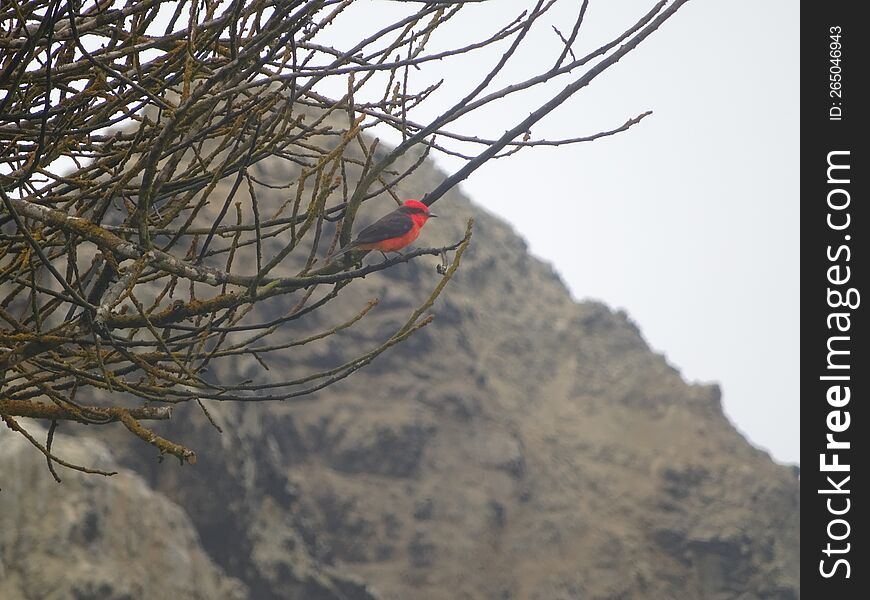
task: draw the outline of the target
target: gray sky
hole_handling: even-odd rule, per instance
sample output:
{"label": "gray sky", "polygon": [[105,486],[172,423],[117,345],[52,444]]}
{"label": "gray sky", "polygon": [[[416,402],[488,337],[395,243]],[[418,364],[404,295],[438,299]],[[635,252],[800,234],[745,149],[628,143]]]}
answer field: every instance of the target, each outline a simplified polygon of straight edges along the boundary
{"label": "gray sky", "polygon": [[[527,241],[533,254],[555,265],[577,299],[597,299],[628,312],[655,351],[661,352],[689,381],[720,382],[726,414],[751,441],[785,463],[799,461],[799,73],[799,3],[785,0],[692,0],[634,51],[532,129],[533,137],[554,139],[586,135],[616,127],[650,109],[655,113],[625,133],[586,144],[553,148],[533,148],[485,165],[461,186],[478,203],[508,220]],[[500,57],[505,47],[427,64],[409,73],[412,92],[443,78],[445,83],[411,116],[418,122],[433,118],[466,94]],[[459,17],[433,35],[427,50],[432,52],[483,38],[535,4],[530,0],[493,0],[466,5]],[[550,19],[531,34],[517,61],[492,83],[493,90],[548,68],[562,49],[551,24],[568,33],[581,1],[562,0]],[[655,4],[655,0],[592,0],[574,50],[578,57],[619,35]],[[480,137],[498,137],[568,83],[563,79],[478,111],[451,129]],[[417,3],[372,0],[355,3],[326,30],[337,47],[344,47],[417,8]],[[346,93],[346,80],[335,78],[318,90],[337,97]],[[442,155],[433,157],[446,171],[456,171],[464,161]],[[389,130],[376,131],[386,142],[398,142]],[[375,76],[371,89],[383,90]]]}
{"label": "gray sky", "polygon": [[[570,147],[530,149],[484,166],[461,186],[475,201],[508,220],[528,242],[533,254],[554,264],[577,299],[597,299],[628,312],[650,344],[691,381],[719,381],[727,414],[750,440],[781,461],[799,461],[799,141],[798,110],[799,4],[785,0],[691,1],[639,47],[533,129],[534,137],[562,138],[589,134],[614,127],[649,109],[655,114],[619,136]],[[445,85],[415,117],[434,116],[447,102],[466,92],[500,54],[482,53],[475,58],[441,62],[411,73],[411,85],[418,90],[443,76]],[[592,0],[575,51],[579,55],[622,32],[654,4],[653,0]],[[467,7],[442,40],[434,36],[430,50],[455,44],[458,39],[478,39],[534,3],[520,0],[494,0]],[[553,87],[496,106],[453,129],[477,136],[498,136],[568,81],[563,80]],[[556,59],[558,39],[547,23],[508,76],[495,82],[499,87]],[[363,4],[351,19],[335,23],[335,35],[355,35],[411,7],[379,1]],[[568,29],[580,3],[567,2],[553,23]],[[461,167],[463,161],[439,155],[436,159],[449,172]]]}

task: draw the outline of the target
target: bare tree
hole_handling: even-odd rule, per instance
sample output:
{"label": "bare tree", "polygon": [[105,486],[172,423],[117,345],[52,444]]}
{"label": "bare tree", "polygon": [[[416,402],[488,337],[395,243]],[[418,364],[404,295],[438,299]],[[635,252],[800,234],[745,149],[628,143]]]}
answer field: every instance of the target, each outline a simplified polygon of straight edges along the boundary
{"label": "bare tree", "polygon": [[[466,165],[424,196],[429,205],[487,161],[533,146],[582,142],[624,131],[650,113],[644,113],[611,130],[566,140],[530,139],[530,128],[648,37],[686,1],[659,2],[621,34],[583,57],[573,54],[589,2],[577,3],[574,21],[554,30],[562,48],[532,77],[496,88],[495,77],[504,76],[534,27],[541,27],[558,0],[540,0],[472,43],[436,52],[427,50],[446,23],[463,17],[465,2],[405,2],[405,15],[336,45],[328,30],[358,0],[4,0],[0,13],[0,282],[0,415],[7,426],[25,436],[53,462],[88,471],[51,454],[51,439],[59,420],[101,424],[119,421],[137,436],[184,461],[195,462],[194,452],[147,429],[142,420],[169,418],[173,403],[215,401],[284,400],[305,395],[343,379],[430,322],[427,312],[457,268],[472,231],[447,248],[426,248],[363,266],[359,255],[330,262],[327,257],[349,242],[356,216],[363,202],[394,190],[433,150],[465,158]],[[353,326],[366,316],[371,303],[352,318],[306,338],[270,345],[274,332],[323,308],[357,278],[427,254],[443,256],[442,279],[401,328],[339,365],[280,382],[212,381],[202,375],[209,364],[246,354],[259,360],[273,352],[304,352],[306,344]],[[491,46],[501,49],[500,59],[434,120],[415,117],[441,84],[414,89],[408,75],[446,58],[476,53]],[[456,120],[522,91],[562,79],[565,87],[495,140],[455,131]],[[290,296],[292,308],[281,319],[257,320],[251,306],[277,296]],[[267,158],[292,164],[287,180],[266,180],[255,168]],[[403,142],[386,151],[365,131],[378,126],[397,130]],[[38,418],[52,423],[45,445],[28,432],[16,417]],[[287,200],[279,206],[261,205],[257,198],[277,188]],[[289,261],[297,268],[292,277],[275,276],[276,267]],[[243,274],[234,267],[245,252],[256,266]],[[338,82],[346,92],[329,98],[321,90]],[[96,389],[110,402],[81,400]],[[422,147],[414,161],[397,160]]]}

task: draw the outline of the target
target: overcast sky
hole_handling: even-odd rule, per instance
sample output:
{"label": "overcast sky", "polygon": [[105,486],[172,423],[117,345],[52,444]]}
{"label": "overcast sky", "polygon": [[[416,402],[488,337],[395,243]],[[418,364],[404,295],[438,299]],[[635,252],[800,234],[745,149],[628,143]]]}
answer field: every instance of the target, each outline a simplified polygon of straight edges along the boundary
{"label": "overcast sky", "polygon": [[[654,350],[662,352],[688,381],[719,382],[726,413],[750,441],[784,462],[799,462],[799,3],[785,0],[692,0],[634,51],[532,129],[533,137],[554,139],[586,135],[613,128],[650,109],[655,113],[627,132],[591,143],[557,148],[535,148],[486,164],[461,186],[476,202],[509,221],[528,242],[533,254],[553,264],[578,300],[595,299],[628,312]],[[433,118],[466,94],[500,57],[503,47],[429,64],[408,74],[413,92],[444,78],[444,84],[411,116],[419,123]],[[426,50],[433,52],[477,40],[499,29],[535,3],[530,0],[491,0],[465,6],[458,17],[434,34]],[[568,33],[582,2],[562,0],[545,23],[532,32],[515,62],[491,84],[494,89],[548,69],[561,49],[551,24]],[[592,0],[574,50],[578,57],[619,35],[655,4],[655,0]],[[452,129],[475,137],[498,137],[567,84],[564,79],[478,111]],[[354,4],[327,29],[335,46],[343,48],[420,7],[419,3],[370,0]],[[433,157],[448,173],[462,167],[463,160],[442,155]],[[334,89],[319,89],[336,97],[346,93],[346,82],[334,77]],[[399,141],[388,130],[378,130],[384,141]]]}
{"label": "overcast sky", "polygon": [[[577,299],[595,299],[627,311],[651,345],[691,381],[720,382],[726,414],[754,444],[770,451],[778,461],[799,461],[799,190],[798,186],[799,148],[799,3],[782,0],[691,1],[638,48],[532,130],[535,137],[566,138],[610,129],[649,109],[655,114],[620,135],[571,147],[530,149],[484,166],[461,186],[475,201],[509,221],[529,243],[533,254],[554,264]],[[445,83],[428,108],[421,108],[417,121],[468,91],[482,71],[493,65],[498,54],[482,53],[475,57],[439,62],[411,74],[412,87],[418,90],[443,76]],[[653,0],[592,0],[575,49],[578,55],[618,35],[654,4]],[[521,0],[493,0],[468,6],[442,38],[433,37],[431,50],[482,37],[534,3]],[[480,136],[500,135],[567,82],[496,106],[459,126],[461,132]],[[549,24],[570,28],[580,1],[570,2],[531,38],[533,43],[498,85],[537,71],[556,58],[558,41]],[[336,35],[354,35],[411,8],[405,3],[372,1],[335,26]],[[440,155],[436,161],[449,172],[463,166],[461,161]]]}

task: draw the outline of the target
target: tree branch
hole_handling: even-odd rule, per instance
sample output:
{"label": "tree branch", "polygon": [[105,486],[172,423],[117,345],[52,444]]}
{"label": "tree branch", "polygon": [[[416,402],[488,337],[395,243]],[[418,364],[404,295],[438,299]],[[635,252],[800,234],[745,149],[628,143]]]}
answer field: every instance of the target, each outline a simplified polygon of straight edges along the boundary
{"label": "tree branch", "polygon": [[[0,414],[16,417],[22,417],[49,420],[65,420],[83,422],[76,414],[57,405],[26,401],[6,399],[0,399]],[[106,423],[120,421],[122,412],[129,414],[133,418],[143,420],[166,420],[171,418],[172,407],[166,406],[149,407],[145,406],[122,410],[116,407],[82,406],[81,410],[93,417]]]}

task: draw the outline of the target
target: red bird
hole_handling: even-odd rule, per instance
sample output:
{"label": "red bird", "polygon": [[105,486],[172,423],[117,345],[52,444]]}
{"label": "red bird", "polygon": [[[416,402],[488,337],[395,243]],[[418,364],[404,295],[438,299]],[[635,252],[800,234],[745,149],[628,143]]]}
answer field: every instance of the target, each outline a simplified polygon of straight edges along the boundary
{"label": "red bird", "polygon": [[382,253],[391,252],[396,252],[413,242],[419,235],[421,229],[428,219],[437,215],[430,213],[428,206],[417,200],[407,200],[398,208],[362,230],[353,241],[330,258],[332,260],[348,252],[355,250],[377,250]]}

